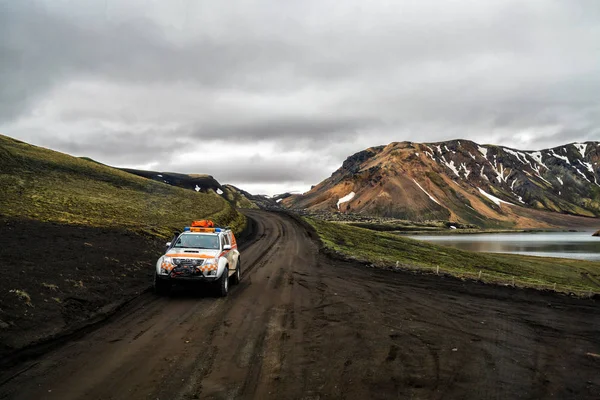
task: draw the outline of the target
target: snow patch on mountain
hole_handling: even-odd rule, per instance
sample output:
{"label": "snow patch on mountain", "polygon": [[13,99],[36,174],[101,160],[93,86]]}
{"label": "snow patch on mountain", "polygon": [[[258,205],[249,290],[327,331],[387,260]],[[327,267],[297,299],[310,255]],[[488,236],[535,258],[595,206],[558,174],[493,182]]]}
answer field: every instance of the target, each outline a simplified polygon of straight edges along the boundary
{"label": "snow patch on mountain", "polygon": [[481,176],[484,178],[489,181],[488,177],[484,174],[484,170],[485,166],[482,166],[480,173],[480,177]]}
{"label": "snow patch on mountain", "polygon": [[571,165],[571,163],[567,156],[562,156],[558,154],[555,153],[554,150],[550,150],[551,154],[555,157],[564,160],[567,164]]}
{"label": "snow patch on mountain", "polygon": [[504,149],[507,151],[511,154],[514,154],[519,160],[525,164],[525,163],[529,163],[531,162],[527,159],[527,155],[523,152],[519,151],[515,151],[508,149]]}
{"label": "snow patch on mountain", "polygon": [[471,171],[466,167],[465,163],[462,163],[459,169],[459,171],[461,167],[464,170],[465,174],[465,178],[468,178],[469,174],[470,176]]}
{"label": "snow patch on mountain", "polygon": [[579,161],[581,160],[577,160],[581,165],[588,169],[588,171],[594,174],[594,171],[592,165],[590,163]]}
{"label": "snow patch on mountain", "polygon": [[442,157],[443,162],[447,167],[453,171],[455,175],[460,177],[459,172],[454,164],[454,160],[451,160],[449,164],[445,159],[445,157]]}
{"label": "snow patch on mountain", "polygon": [[576,168],[574,169],[587,181],[591,183],[585,174],[578,169]]}
{"label": "snow patch on mountain", "polygon": [[483,156],[483,157],[487,159],[487,154],[488,150],[485,148],[478,145],[478,150]]}
{"label": "snow patch on mountain", "polygon": [[197,185],[195,185],[195,189],[194,190],[198,192],[202,189]]}
{"label": "snow patch on mountain", "polygon": [[[517,158],[521,163],[527,163],[527,160],[524,154],[507,148],[503,148],[503,149],[505,152],[510,154]],[[522,161],[521,156],[523,156],[523,160]]]}
{"label": "snow patch on mountain", "polygon": [[[500,167],[498,168],[496,163],[496,165],[494,168],[494,169],[496,173],[498,182],[501,183],[502,181],[506,182],[506,178],[504,176],[504,168],[503,164],[499,164]],[[494,161],[496,161],[495,158]]]}
{"label": "snow patch on mountain", "polygon": [[[552,186],[552,184],[547,180],[541,176],[540,167],[539,165],[534,165],[536,166],[532,166],[533,170],[536,172],[536,176],[545,182]],[[544,166],[546,165],[540,164]]]}
{"label": "snow patch on mountain", "polygon": [[556,178],[562,186],[563,184],[564,186],[564,184],[561,178],[560,177],[556,177]]}
{"label": "snow patch on mountain", "polygon": [[583,143],[573,143],[574,147],[581,153],[582,157],[585,157],[585,152],[587,148],[587,144]]}
{"label": "snow patch on mountain", "polygon": [[478,188],[478,189],[481,194],[489,199],[497,205],[500,206],[502,202],[503,203],[511,205],[515,205],[515,204],[502,200],[486,192],[480,188]]}
{"label": "snow patch on mountain", "polygon": [[220,189],[218,188],[216,191],[217,194],[222,195],[224,192]]}
{"label": "snow patch on mountain", "polygon": [[535,151],[537,152],[529,152],[529,155],[539,164],[545,166],[542,162],[542,153],[539,151]]}
{"label": "snow patch on mountain", "polygon": [[414,183],[427,195],[430,199],[439,205],[441,205],[438,201],[427,192],[415,179],[413,179]]}
{"label": "snow patch on mountain", "polygon": [[338,200],[337,205],[338,210],[340,209],[340,205],[343,203],[348,202],[354,198],[355,196],[355,192],[350,192],[350,193],[343,197]]}

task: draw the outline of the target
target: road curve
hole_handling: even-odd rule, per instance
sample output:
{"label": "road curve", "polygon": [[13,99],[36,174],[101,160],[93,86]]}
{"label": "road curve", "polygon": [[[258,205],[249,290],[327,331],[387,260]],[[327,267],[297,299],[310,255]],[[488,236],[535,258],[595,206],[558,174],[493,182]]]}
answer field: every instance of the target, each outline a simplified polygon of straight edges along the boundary
{"label": "road curve", "polygon": [[305,399],[490,398],[600,398],[600,314],[596,303],[527,291],[464,283],[453,279],[381,271],[326,258],[303,226],[283,214],[247,211],[256,222],[256,238],[241,249],[244,267],[242,283],[231,291],[227,298],[215,298],[200,291],[178,291],[170,297],[158,297],[148,292],[98,330],[15,369],[0,388],[0,399]]}

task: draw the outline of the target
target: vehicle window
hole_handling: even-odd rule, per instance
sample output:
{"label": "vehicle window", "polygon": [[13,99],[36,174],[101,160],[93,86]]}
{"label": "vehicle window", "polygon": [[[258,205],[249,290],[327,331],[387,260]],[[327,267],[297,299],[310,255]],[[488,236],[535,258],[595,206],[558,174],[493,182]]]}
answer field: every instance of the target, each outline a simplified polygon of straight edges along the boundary
{"label": "vehicle window", "polygon": [[224,244],[225,244],[229,245],[230,243],[230,241],[228,235],[223,235],[224,240]]}
{"label": "vehicle window", "polygon": [[184,234],[179,237],[173,248],[189,248],[212,249],[219,249],[219,241],[218,236],[214,235],[202,235],[188,234]]}

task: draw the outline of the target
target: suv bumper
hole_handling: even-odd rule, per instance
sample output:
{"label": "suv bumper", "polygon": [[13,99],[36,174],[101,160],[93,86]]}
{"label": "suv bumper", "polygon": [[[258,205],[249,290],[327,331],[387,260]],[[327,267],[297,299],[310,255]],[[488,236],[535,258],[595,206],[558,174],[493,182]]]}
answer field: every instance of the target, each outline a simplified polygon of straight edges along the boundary
{"label": "suv bumper", "polygon": [[164,281],[177,282],[214,282],[216,281],[221,277],[215,276],[206,277],[202,275],[174,275],[171,274],[167,275],[157,275],[157,278]]}

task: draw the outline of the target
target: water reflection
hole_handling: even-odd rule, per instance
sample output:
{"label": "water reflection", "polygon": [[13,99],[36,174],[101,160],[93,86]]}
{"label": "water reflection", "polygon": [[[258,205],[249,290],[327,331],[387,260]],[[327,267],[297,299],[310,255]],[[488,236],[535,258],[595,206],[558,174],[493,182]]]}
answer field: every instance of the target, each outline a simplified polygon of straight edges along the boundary
{"label": "water reflection", "polygon": [[429,241],[442,245],[477,252],[512,253],[539,256],[595,260],[600,261],[600,238],[591,236],[592,232],[546,232],[542,233],[521,233],[499,234],[465,234],[443,235],[421,235],[409,236],[415,239]]}

